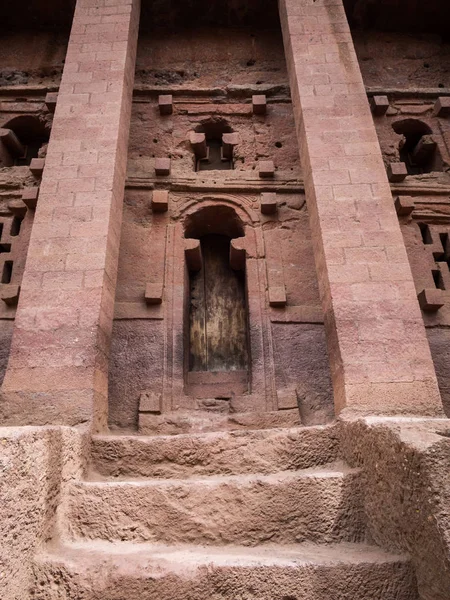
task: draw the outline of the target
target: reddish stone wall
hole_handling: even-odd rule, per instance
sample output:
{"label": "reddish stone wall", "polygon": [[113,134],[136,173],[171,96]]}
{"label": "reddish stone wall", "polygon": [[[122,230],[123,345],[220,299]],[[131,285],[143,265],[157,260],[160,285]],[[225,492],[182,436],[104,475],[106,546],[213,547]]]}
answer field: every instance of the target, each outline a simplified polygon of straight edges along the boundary
{"label": "reddish stone wall", "polygon": [[444,41],[441,35],[428,33],[410,33],[354,30],[352,33],[359,64],[365,85],[370,88],[394,88],[401,89],[450,88],[450,73],[448,67],[450,59],[450,43]]}
{"label": "reddish stone wall", "polygon": [[138,49],[136,72],[136,85],[148,85],[159,87],[178,85],[216,90],[230,87],[239,90],[239,86],[257,84],[261,86],[278,84],[283,86],[287,84],[286,69],[280,29],[260,30],[256,28],[219,28],[215,27],[210,28],[169,31],[156,30],[149,33],[142,29]]}
{"label": "reddish stone wall", "polygon": [[[140,395],[148,390],[162,398],[163,413],[191,409],[204,410],[204,404],[185,392],[183,366],[186,333],[177,296],[185,286],[183,267],[184,257],[182,247],[186,220],[199,206],[232,206],[245,222],[246,238],[250,239],[247,251],[247,271],[253,328],[251,335],[252,382],[248,394],[231,400],[231,411],[246,413],[272,411],[283,404],[286,416],[300,402],[304,422],[324,422],[333,415],[329,369],[296,139],[280,31],[240,30],[180,31],[173,35],[140,33],[128,163],[128,177],[122,233],[110,379],[110,422],[113,427],[137,427]],[[190,133],[209,121],[222,121],[240,136],[234,152],[234,170],[195,172],[195,156],[189,141]],[[287,306],[277,309],[269,307],[268,290],[271,274],[280,271],[286,290]],[[161,305],[145,306],[144,293],[148,281],[165,281]],[[169,209],[167,213],[151,213],[152,192],[154,188],[169,190]],[[278,211],[273,215],[265,215],[260,212],[261,191],[277,192]],[[158,94],[173,94],[173,115],[161,116],[158,110]],[[267,115],[253,115],[251,99],[253,94],[267,94]],[[258,169],[260,160],[274,160],[275,179],[261,180]],[[170,177],[155,177],[155,159],[171,157]]]}
{"label": "reddish stone wall", "polygon": [[[53,114],[45,105],[46,93],[60,77],[68,35],[38,32],[27,37],[24,33],[11,32],[0,38],[2,65],[0,72],[0,129],[13,129],[24,149],[37,138],[46,138],[38,142],[33,155],[42,158],[46,156],[48,139],[52,126]],[[41,174],[29,171],[30,158],[23,160],[19,154],[11,153],[4,144],[0,142],[0,320],[1,355],[0,360],[0,380],[2,382],[8,359],[17,302],[12,300],[12,290],[17,288],[21,283],[35,211],[31,205],[27,207],[22,200],[23,193],[30,192],[40,184]],[[10,264],[11,274],[3,273],[5,263]]]}
{"label": "reddish stone wall", "polygon": [[50,86],[59,84],[61,78],[68,41],[68,32],[48,32],[36,30],[32,31],[16,31],[4,31],[0,38],[0,54],[2,58],[0,69],[0,87],[15,85]]}
{"label": "reddish stone wall", "polygon": [[[399,217],[409,259],[414,277],[417,294],[425,290],[435,291],[439,293],[439,300],[442,304],[437,310],[423,310],[422,313],[438,378],[439,386],[446,414],[450,415],[450,390],[449,386],[450,376],[449,358],[450,338],[450,282],[448,274],[448,251],[445,250],[446,238],[450,232],[450,203],[448,197],[425,195],[414,196],[414,209],[410,215]],[[424,243],[422,231],[425,226],[429,232],[434,243]],[[437,273],[442,273],[440,282],[437,278]],[[442,251],[438,254],[440,247]]]}
{"label": "reddish stone wall", "polygon": [[446,415],[450,414],[450,404],[448,347],[450,342],[450,280],[448,275],[449,253],[447,238],[450,231],[450,118],[445,112],[439,113],[434,109],[439,98],[448,99],[450,92],[449,66],[450,46],[439,34],[415,34],[353,31],[353,36],[364,82],[371,95],[385,95],[388,102],[386,113],[373,116],[386,170],[390,164],[405,161],[405,153],[401,151],[405,138],[401,131],[406,126],[406,130],[423,129],[434,141],[436,148],[427,165],[411,170],[411,160],[407,159],[406,176],[400,181],[391,183],[391,191],[394,199],[400,197],[400,202],[410,207],[398,215],[414,279],[417,294],[438,295],[441,306],[422,310]]}
{"label": "reddish stone wall", "polygon": [[[317,285],[303,193],[303,174],[298,158],[298,145],[293,135],[294,121],[279,23],[267,13],[260,23],[261,28],[240,27],[251,13],[255,24],[255,4],[249,1],[235,19],[231,13],[222,21],[209,11],[197,11],[196,24],[187,30],[173,28],[181,13],[167,12],[167,31],[154,27],[147,8],[144,12],[138,50],[127,175],[128,179],[122,236],[113,357],[110,380],[110,412],[112,425],[136,427],[140,393],[151,388],[164,395],[164,381],[168,379],[167,336],[174,335],[182,359],[185,330],[171,321],[172,308],[166,308],[166,297],[174,289],[167,257],[171,228],[183,237],[184,209],[203,202],[229,202],[240,208],[252,207],[247,228],[262,243],[255,252],[262,302],[259,323],[264,322],[261,346],[271,348],[259,371],[275,383],[258,391],[258,398],[265,398],[265,409],[276,407],[278,390],[296,388],[312,419],[323,419],[330,415],[330,389]],[[445,66],[449,46],[437,35],[367,32],[362,35],[355,29],[353,36],[360,66],[371,96],[387,87],[432,87],[448,85]],[[49,131],[53,117],[43,104],[45,92],[57,85],[68,35],[62,26],[62,33],[38,31],[23,44],[23,36],[13,29],[0,40],[4,52],[6,69],[0,76],[6,94],[0,98],[0,114],[4,120],[23,114],[35,115]],[[418,186],[439,189],[441,205],[444,187],[449,185],[449,143],[448,119],[439,119],[432,113],[436,97],[428,91],[421,95],[391,94],[388,113],[374,119],[386,167],[400,160],[399,137],[392,126],[404,119],[419,119],[434,131],[442,163],[439,171],[408,177],[404,182],[392,186],[392,194],[414,194],[429,206],[437,203]],[[221,121],[239,134],[240,140],[234,151],[234,171],[195,171],[195,160],[188,134],[210,121]],[[424,260],[417,239],[419,214],[403,225],[418,292],[426,284],[432,287],[431,262]],[[9,218],[8,201],[20,197],[22,188],[37,182],[25,167],[12,167],[0,176],[0,187],[7,189],[4,217]],[[281,270],[287,294],[287,306],[283,310],[268,308],[269,274]],[[447,331],[429,332],[442,390],[445,386],[446,374],[444,344]],[[33,214],[29,211],[23,225],[13,283],[20,283]],[[279,208],[275,217],[264,218],[259,211],[260,191],[277,191]],[[150,211],[152,189],[169,189],[169,215],[156,215]],[[147,282],[165,284],[162,306],[146,307],[143,295]],[[163,118],[158,112],[158,94],[174,94],[174,115]],[[255,93],[268,95],[268,116],[253,116],[251,97]],[[166,179],[154,176],[156,158],[171,157],[171,176]],[[260,160],[274,160],[275,180],[261,180],[258,171]],[[446,305],[435,315],[425,314],[426,326],[446,326]],[[16,309],[1,303],[0,318],[12,319]],[[27,100],[18,102],[9,94],[11,85],[27,95]],[[9,322],[4,322],[5,356],[11,327]],[[221,23],[223,28],[212,29],[209,18]],[[411,251],[411,239],[415,239],[416,251]],[[256,364],[259,349],[253,348]],[[81,80],[75,84],[80,90],[84,84]],[[326,96],[325,87],[316,92]]]}

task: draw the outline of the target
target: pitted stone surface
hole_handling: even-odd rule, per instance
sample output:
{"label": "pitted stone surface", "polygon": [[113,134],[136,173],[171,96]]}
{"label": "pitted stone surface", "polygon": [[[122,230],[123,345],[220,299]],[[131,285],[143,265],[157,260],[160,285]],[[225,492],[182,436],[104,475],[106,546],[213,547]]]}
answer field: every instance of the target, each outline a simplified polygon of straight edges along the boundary
{"label": "pitted stone surface", "polygon": [[360,510],[362,489],[358,471],[349,470],[342,464],[295,472],[282,472],[265,475],[254,474],[244,475],[197,477],[185,479],[157,479],[111,482],[77,482],[70,485],[65,509],[69,522],[69,536],[73,539],[84,537],[91,539],[163,542],[172,544],[181,543],[223,544],[236,543],[250,546],[271,541],[285,543],[308,541],[329,542],[342,540],[359,541],[365,537],[364,518]]}
{"label": "pitted stone surface", "polygon": [[56,548],[57,555],[43,554],[36,563],[36,575],[43,585],[36,587],[36,600],[120,600],[126,599],[190,600],[381,600],[417,600],[414,576],[406,557],[386,554],[366,545],[344,544],[325,546],[302,544],[294,546],[276,546],[272,544],[264,548],[228,547],[224,549],[180,546],[176,548],[163,546],[95,543]]}
{"label": "pitted stone surface", "polygon": [[343,428],[342,451],[349,463],[362,469],[366,490],[364,497],[365,514],[367,515],[369,535],[376,543],[395,552],[408,550],[416,570],[420,598],[424,600],[447,600],[450,587],[450,518],[448,508],[450,504],[450,478],[448,466],[450,462],[450,425],[448,420],[395,418],[389,419],[368,418],[346,423]]}
{"label": "pitted stone surface", "polygon": [[334,425],[323,427],[293,428],[251,431],[216,432],[207,434],[145,437],[141,436],[97,436],[93,438],[91,471],[97,476],[126,478],[143,477],[177,477],[215,474],[266,473],[289,470],[303,469],[328,463],[337,459],[339,427]]}

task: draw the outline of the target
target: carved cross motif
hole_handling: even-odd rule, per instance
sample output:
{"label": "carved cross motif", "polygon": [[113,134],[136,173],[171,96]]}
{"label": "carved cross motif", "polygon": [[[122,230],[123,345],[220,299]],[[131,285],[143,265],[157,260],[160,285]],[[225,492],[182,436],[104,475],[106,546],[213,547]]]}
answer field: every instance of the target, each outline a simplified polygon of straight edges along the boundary
{"label": "carved cross motif", "polygon": [[436,288],[442,290],[450,290],[450,252],[449,233],[450,227],[443,225],[430,225],[423,223],[419,223],[419,227],[421,232],[423,243],[428,252],[432,255],[436,268],[432,270],[433,279],[435,283]]}
{"label": "carved cross motif", "polygon": [[13,305],[17,302],[19,291],[19,285],[13,285],[13,269],[14,265],[13,256],[14,245],[19,236],[22,219],[21,216],[10,216],[2,215],[0,218],[0,275],[1,279],[0,294],[1,299],[8,305]]}

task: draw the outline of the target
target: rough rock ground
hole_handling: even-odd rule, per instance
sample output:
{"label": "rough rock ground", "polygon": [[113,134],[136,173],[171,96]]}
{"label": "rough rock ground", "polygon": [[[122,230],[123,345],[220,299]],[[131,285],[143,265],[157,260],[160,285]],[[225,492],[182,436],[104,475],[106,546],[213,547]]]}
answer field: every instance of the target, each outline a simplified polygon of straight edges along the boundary
{"label": "rough rock ground", "polygon": [[339,460],[337,424],[329,426],[147,437],[110,435],[94,437],[90,468],[84,479],[69,482],[59,514],[59,534],[36,558],[34,599],[39,600],[317,600],[418,600],[414,572],[408,556],[386,553],[367,542],[360,473]]}

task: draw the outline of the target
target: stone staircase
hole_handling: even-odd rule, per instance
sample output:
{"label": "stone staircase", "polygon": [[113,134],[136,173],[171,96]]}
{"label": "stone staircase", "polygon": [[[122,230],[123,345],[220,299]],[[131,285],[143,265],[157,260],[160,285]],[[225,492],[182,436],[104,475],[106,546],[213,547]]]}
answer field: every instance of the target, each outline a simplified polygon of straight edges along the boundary
{"label": "stone staircase", "polygon": [[408,557],[391,555],[367,543],[362,499],[363,489],[360,472],[339,461],[338,425],[147,437],[110,435],[93,437],[91,468],[86,479],[69,483],[60,511],[60,540],[49,543],[35,560],[36,584],[33,598],[43,600],[418,600],[414,575]]}

